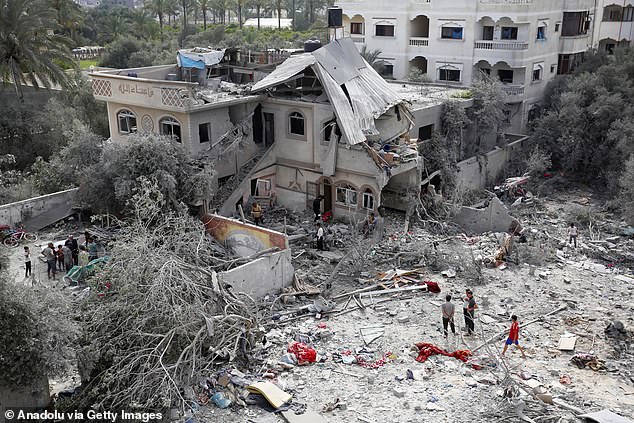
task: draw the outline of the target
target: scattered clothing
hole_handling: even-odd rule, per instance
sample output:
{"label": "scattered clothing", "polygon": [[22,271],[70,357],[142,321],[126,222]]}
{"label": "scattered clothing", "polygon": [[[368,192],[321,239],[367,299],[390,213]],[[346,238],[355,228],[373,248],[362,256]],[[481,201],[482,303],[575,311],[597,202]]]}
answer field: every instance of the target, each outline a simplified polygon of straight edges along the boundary
{"label": "scattered clothing", "polygon": [[469,350],[457,350],[451,353],[444,350],[432,344],[428,343],[421,343],[423,342],[415,344],[419,351],[416,361],[421,362],[425,362],[430,356],[438,354],[455,358],[467,363],[468,358],[472,356],[472,352]]}

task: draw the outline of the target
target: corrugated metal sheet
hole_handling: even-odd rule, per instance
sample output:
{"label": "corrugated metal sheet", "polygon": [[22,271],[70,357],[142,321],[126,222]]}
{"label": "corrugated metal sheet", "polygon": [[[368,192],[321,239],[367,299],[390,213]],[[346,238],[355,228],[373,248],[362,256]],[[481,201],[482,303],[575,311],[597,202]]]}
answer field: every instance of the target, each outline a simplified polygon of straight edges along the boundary
{"label": "corrugated metal sheet", "polygon": [[308,67],[316,63],[316,58],[310,52],[292,56],[287,59],[265,78],[253,85],[251,92],[259,91],[276,86],[285,82],[303,71]]}
{"label": "corrugated metal sheet", "polygon": [[[315,70],[334,109],[338,124],[348,143],[352,145],[365,141],[367,135],[378,135],[374,120],[394,106],[404,103],[405,99],[386,82],[361,56],[350,38],[344,38],[333,42],[313,52],[290,57],[268,76],[254,85],[251,92],[258,91],[278,85],[290,79],[310,66]],[[405,119],[412,121],[411,113],[403,106],[398,109]]]}

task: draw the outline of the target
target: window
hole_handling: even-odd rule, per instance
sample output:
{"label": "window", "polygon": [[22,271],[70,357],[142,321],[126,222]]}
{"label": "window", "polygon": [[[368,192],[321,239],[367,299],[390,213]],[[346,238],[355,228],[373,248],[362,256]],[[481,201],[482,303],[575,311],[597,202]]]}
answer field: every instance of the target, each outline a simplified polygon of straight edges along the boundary
{"label": "window", "polygon": [[513,74],[514,74],[513,70],[503,69],[499,69],[497,73],[498,73],[498,77],[501,82],[504,83],[513,83]]}
{"label": "window", "polygon": [[168,117],[161,120],[159,125],[161,134],[169,136],[174,138],[177,142],[181,143],[181,127],[179,122],[173,118]]}
{"label": "window", "polygon": [[120,133],[127,133],[125,134],[133,133],[137,131],[136,117],[134,113],[128,110],[121,110],[117,115],[119,130]]}
{"label": "window", "polygon": [[[336,123],[336,120],[333,119],[325,123],[322,131],[323,137],[322,141],[326,142],[324,143],[329,143],[331,139],[331,137],[336,136],[338,139],[341,135],[341,133]],[[333,127],[334,129],[334,134],[333,131]]]}
{"label": "window", "polygon": [[375,36],[393,37],[394,35],[394,26],[392,25],[376,25],[375,28]]}
{"label": "window", "polygon": [[546,27],[544,26],[539,26],[537,29],[537,34],[536,39],[539,40],[545,40],[546,38]]}
{"label": "window", "polygon": [[589,11],[584,11],[582,12],[564,12],[562,27],[562,36],[575,36],[582,35],[586,34],[589,28],[590,21],[589,20]]}
{"label": "window", "polygon": [[432,134],[434,126],[435,125],[431,124],[429,125],[423,126],[419,128],[418,133],[418,137],[419,141],[426,140],[428,140],[432,138]]}
{"label": "window", "polygon": [[483,26],[483,40],[493,40],[494,32],[494,27],[492,26]]}
{"label": "window", "polygon": [[551,64],[550,67],[550,73],[555,73],[556,69],[556,65],[555,64]]}
{"label": "window", "polygon": [[611,21],[616,22],[621,21],[623,17],[622,12],[622,8],[619,6],[610,6],[604,8],[603,19],[603,21]]}
{"label": "window", "polygon": [[439,74],[438,79],[442,81],[460,82],[461,73],[460,70],[446,67],[444,68],[440,68],[439,70]]}
{"label": "window", "polygon": [[628,6],[623,9],[623,14],[622,21],[626,22],[630,22],[634,21],[634,7]]}
{"label": "window", "polygon": [[289,134],[304,136],[305,134],[305,120],[303,114],[298,112],[294,112],[289,115]]}
{"label": "window", "polygon": [[441,30],[441,38],[444,39],[456,39],[461,40],[463,37],[463,28],[461,27],[454,27],[448,26],[446,27],[442,27]]}
{"label": "window", "polygon": [[369,189],[365,189],[367,190],[363,193],[362,204],[363,204],[363,208],[371,210],[374,210],[374,196],[371,190]]}
{"label": "window", "polygon": [[533,67],[532,80],[533,82],[540,81],[542,80],[543,74],[543,64],[534,64]]}
{"label": "window", "polygon": [[393,72],[394,68],[393,64],[383,61],[385,62],[381,62],[381,64],[379,68],[379,74],[384,77],[393,77]]}
{"label": "window", "polygon": [[355,188],[349,185],[339,186],[336,189],[336,203],[344,205],[351,207],[357,207],[357,198],[358,194]]}
{"label": "window", "polygon": [[210,123],[202,123],[204,124],[199,124],[199,139],[200,143],[209,142],[210,140]]}
{"label": "window", "polygon": [[480,68],[479,70],[480,72],[489,76],[491,75],[491,69],[489,68]]}
{"label": "window", "polygon": [[579,53],[571,54],[560,54],[557,67],[557,74],[569,74],[583,61],[584,57],[584,51]]}
{"label": "window", "polygon": [[559,32],[560,27],[560,23],[556,23],[555,26],[554,31],[555,33]]}
{"label": "window", "polygon": [[363,23],[352,22],[350,25],[350,33],[353,34],[362,35],[363,33]]}
{"label": "window", "polygon": [[518,27],[502,27],[501,32],[501,39],[504,40],[517,40],[518,31]]}

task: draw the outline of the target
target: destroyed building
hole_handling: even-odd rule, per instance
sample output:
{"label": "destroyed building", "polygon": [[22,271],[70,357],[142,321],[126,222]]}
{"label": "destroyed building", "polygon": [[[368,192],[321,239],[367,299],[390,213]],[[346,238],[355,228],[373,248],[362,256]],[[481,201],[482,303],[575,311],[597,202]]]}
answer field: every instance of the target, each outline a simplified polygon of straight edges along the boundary
{"label": "destroyed building", "polygon": [[[295,210],[310,208],[313,198],[323,195],[322,210],[339,217],[363,216],[382,205],[405,210],[409,198],[420,191],[421,159],[418,154],[417,141],[431,137],[434,127],[439,127],[441,104],[459,90],[452,88],[387,82],[362,58],[350,38],[334,41],[320,48],[290,56],[275,68],[274,61],[283,57],[270,52],[260,55],[245,55],[236,50],[189,49],[179,51],[177,65],[102,71],[92,74],[94,97],[107,102],[112,140],[124,143],[128,134],[139,131],[155,132],[171,136],[195,157],[205,157],[213,162],[221,185],[227,178],[240,173],[240,186],[219,209],[222,215],[231,215],[239,204],[246,204],[253,199],[264,204],[277,203]],[[472,103],[469,99],[461,100],[466,108]],[[211,207],[207,205],[200,213],[205,214]]]}

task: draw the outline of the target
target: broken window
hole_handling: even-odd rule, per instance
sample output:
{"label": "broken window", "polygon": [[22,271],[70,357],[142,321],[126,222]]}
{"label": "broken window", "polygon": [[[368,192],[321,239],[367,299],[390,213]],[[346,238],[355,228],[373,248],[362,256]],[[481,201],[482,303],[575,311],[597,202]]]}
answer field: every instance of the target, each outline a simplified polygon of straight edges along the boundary
{"label": "broken window", "polygon": [[509,69],[500,69],[498,70],[498,74],[499,80],[503,83],[513,83],[513,81],[514,71]]}
{"label": "broken window", "polygon": [[304,136],[305,134],[305,122],[304,115],[299,112],[292,112],[289,116],[289,134]]}
{"label": "broken window", "polygon": [[462,27],[452,26],[441,27],[441,38],[444,39],[463,39],[463,29]]}
{"label": "broken window", "polygon": [[556,23],[555,25],[554,32],[559,32],[560,27],[560,23]]}
{"label": "broken window", "polygon": [[210,123],[202,123],[204,124],[199,124],[199,139],[200,143],[209,142],[210,140]]}
{"label": "broken window", "polygon": [[438,79],[442,81],[460,82],[461,72],[460,70],[449,67],[443,67],[445,68],[441,68],[437,71],[439,72]]}
{"label": "broken window", "polygon": [[176,141],[180,143],[181,141],[181,126],[179,122],[175,119],[171,117],[161,119],[159,126],[161,134],[172,137]]}
{"label": "broken window", "polygon": [[584,11],[580,12],[564,12],[562,31],[561,36],[575,36],[582,35],[586,34],[589,28],[589,11]]}
{"label": "broken window", "polygon": [[376,25],[375,28],[375,36],[393,37],[394,35],[394,26],[392,25]]}
{"label": "broken window", "polygon": [[120,133],[127,133],[125,134],[133,133],[137,131],[136,117],[134,113],[128,110],[121,110],[117,115],[119,130]]}
{"label": "broken window", "polygon": [[350,25],[350,32],[351,34],[362,35],[363,33],[363,23],[353,22]]}
{"label": "broken window", "polygon": [[357,198],[358,194],[355,188],[349,185],[345,185],[336,187],[336,203],[350,207],[357,207]]}
{"label": "broken window", "polygon": [[501,39],[504,40],[517,40],[518,31],[518,27],[502,27],[501,32]]}
{"label": "broken window", "polygon": [[550,73],[555,73],[556,69],[556,65],[555,64],[551,64],[550,67]]}
{"label": "broken window", "polygon": [[393,77],[394,65],[387,62],[383,62],[379,69],[380,71],[380,75],[384,77]]}
{"label": "broken window", "polygon": [[371,210],[374,210],[374,197],[373,193],[370,189],[366,189],[366,190],[363,194],[363,208]]}
{"label": "broken window", "polygon": [[435,125],[431,124],[429,125],[423,126],[419,128],[418,133],[418,139],[421,141],[425,140],[429,140],[432,138],[432,134],[434,126]]}

